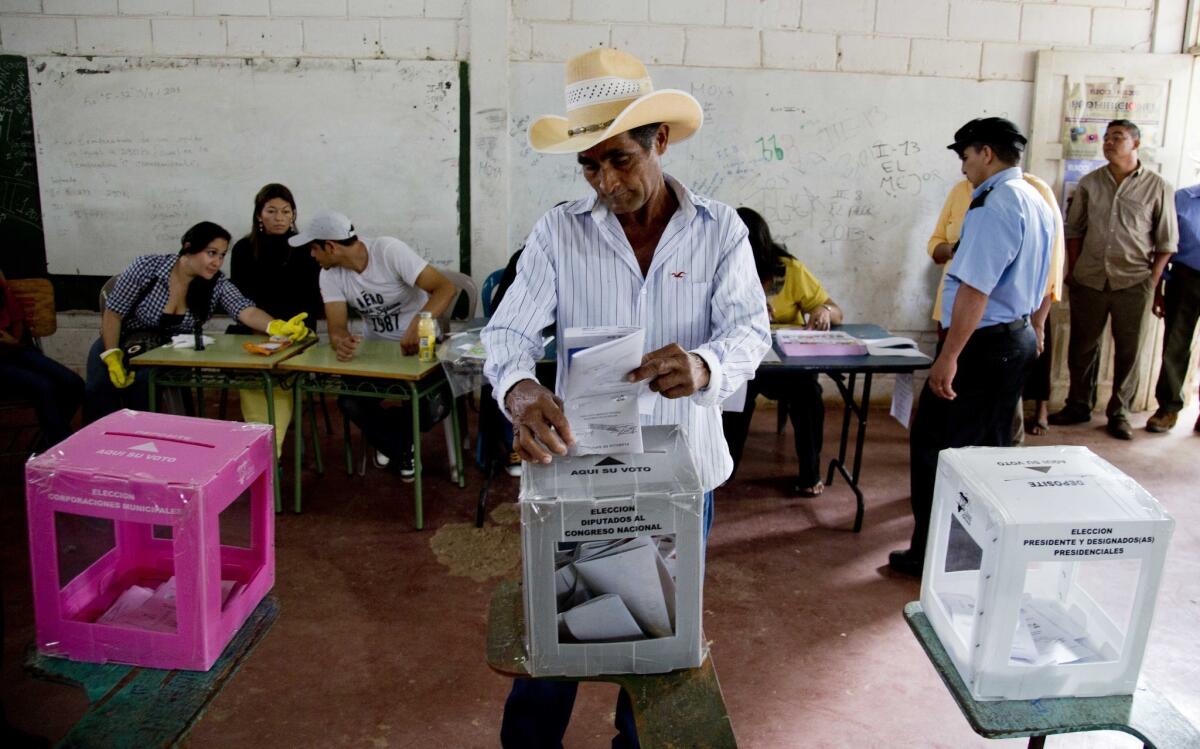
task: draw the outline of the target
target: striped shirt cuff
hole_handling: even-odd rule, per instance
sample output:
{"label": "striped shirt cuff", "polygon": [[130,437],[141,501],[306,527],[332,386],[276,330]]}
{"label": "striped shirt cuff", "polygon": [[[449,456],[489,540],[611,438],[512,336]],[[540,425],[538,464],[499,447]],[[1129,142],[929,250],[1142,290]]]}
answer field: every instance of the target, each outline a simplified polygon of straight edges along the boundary
{"label": "striped shirt cuff", "polygon": [[525,380],[532,380],[537,383],[536,378],[531,373],[525,372],[517,371],[504,376],[493,391],[500,410],[506,419],[511,423],[512,417],[508,410],[505,402],[507,393],[518,383]]}
{"label": "striped shirt cuff", "polygon": [[689,352],[702,358],[708,367],[710,374],[709,382],[705,388],[694,393],[691,398],[696,405],[703,407],[714,406],[721,402],[720,394],[724,379],[723,367],[713,351],[701,348]]}

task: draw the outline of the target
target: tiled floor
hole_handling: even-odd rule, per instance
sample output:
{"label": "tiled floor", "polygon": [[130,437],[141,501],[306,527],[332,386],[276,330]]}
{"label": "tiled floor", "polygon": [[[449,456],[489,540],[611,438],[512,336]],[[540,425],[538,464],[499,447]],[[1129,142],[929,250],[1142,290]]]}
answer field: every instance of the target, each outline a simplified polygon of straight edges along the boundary
{"label": "tiled floor", "polygon": [[[473,469],[465,491],[448,482],[441,429],[427,435],[426,531],[412,529],[411,488],[376,468],[352,479],[339,470],[340,436],[325,439],[335,464],[323,479],[306,472],[304,515],[282,514],[277,519],[278,594],[283,613],[260,647],[199,722],[189,741],[193,747],[495,747],[508,681],[488,670],[483,653],[487,601],[497,579],[516,574],[519,544],[514,508],[517,480],[498,478],[488,527],[476,532],[472,524],[481,477]],[[973,735],[901,618],[901,608],[920,594],[916,581],[891,577],[883,568],[888,550],[905,546],[909,531],[907,434],[881,410],[873,412],[863,482],[868,506],[863,533],[852,534],[853,497],[840,480],[815,501],[790,497],[791,435],[774,435],[774,410],[759,411],[738,481],[718,491],[716,520],[708,551],[704,625],[741,747],[979,747],[997,745]],[[1189,429],[1197,414],[1191,409],[1173,435],[1139,433],[1131,444],[1105,437],[1099,419],[1090,426],[1058,428],[1032,444],[1085,444],[1139,480],[1178,520],[1142,676],[1200,725],[1200,489],[1200,436]],[[33,637],[20,467],[11,460],[0,468],[0,546],[6,626],[0,694],[12,725],[53,739],[62,736],[85,706],[81,691],[29,679],[19,665]],[[609,746],[615,687],[585,685],[565,744],[583,748]],[[1133,747],[1141,744],[1118,733],[1053,737],[1051,747]],[[837,420],[830,411],[825,444],[833,445]]]}

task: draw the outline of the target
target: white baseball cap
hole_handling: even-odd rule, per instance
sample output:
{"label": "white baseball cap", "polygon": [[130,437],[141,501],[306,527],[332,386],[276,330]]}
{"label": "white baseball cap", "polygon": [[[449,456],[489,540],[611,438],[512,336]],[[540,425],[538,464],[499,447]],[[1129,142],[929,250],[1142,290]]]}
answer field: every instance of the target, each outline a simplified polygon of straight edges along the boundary
{"label": "white baseball cap", "polygon": [[304,230],[289,238],[287,243],[294,247],[302,247],[315,241],[338,240],[345,240],[355,237],[356,233],[353,225],[349,218],[343,214],[332,210],[322,210],[317,212],[307,225]]}

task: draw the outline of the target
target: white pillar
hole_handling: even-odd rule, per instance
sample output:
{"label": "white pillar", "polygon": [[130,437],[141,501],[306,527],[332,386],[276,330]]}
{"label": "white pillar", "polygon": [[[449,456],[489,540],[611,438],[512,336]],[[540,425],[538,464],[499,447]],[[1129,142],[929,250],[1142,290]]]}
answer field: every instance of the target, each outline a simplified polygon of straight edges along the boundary
{"label": "white pillar", "polygon": [[470,141],[471,276],[480,284],[493,271],[504,266],[513,248],[508,248],[509,184],[509,71],[508,46],[509,0],[469,0],[469,41]]}

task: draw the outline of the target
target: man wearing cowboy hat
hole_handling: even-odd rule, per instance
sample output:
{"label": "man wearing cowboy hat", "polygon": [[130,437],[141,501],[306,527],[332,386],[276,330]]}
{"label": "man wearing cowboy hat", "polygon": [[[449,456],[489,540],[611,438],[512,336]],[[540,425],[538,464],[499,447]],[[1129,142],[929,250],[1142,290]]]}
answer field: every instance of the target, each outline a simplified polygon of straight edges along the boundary
{"label": "man wearing cowboy hat", "polygon": [[[757,277],[745,226],[731,207],[695,194],[662,170],[661,159],[669,144],[684,140],[699,130],[704,116],[697,101],[684,91],[654,90],[644,66],[627,52],[598,48],[567,61],[566,117],[543,116],[529,127],[530,146],[542,153],[575,154],[593,194],[550,210],[534,227],[519,264],[517,277],[482,335],[488,354],[485,370],[501,407],[514,424],[514,447],[524,460],[550,462],[553,455],[565,455],[574,439],[558,398],[534,379],[534,365],[542,350],[541,329],[555,323],[560,330],[575,326],[637,326],[645,329],[647,350],[640,366],[628,374],[631,381],[645,380],[656,394],[652,412],[642,414],[642,423],[684,425],[705,492],[705,533],[712,521],[712,491],[729,477],[733,464],[722,432],[720,404],[752,375],[771,342],[765,299]],[[506,706],[501,738],[505,747],[560,747],[574,701],[576,683],[516,680]],[[622,691],[617,707],[615,747],[637,747],[628,697]],[[564,385],[567,351],[559,346],[557,390]]]}
{"label": "man wearing cowboy hat", "polygon": [[974,190],[945,279],[941,317],[947,331],[922,392],[910,439],[911,500],[915,522],[910,549],[890,553],[889,568],[905,575],[922,575],[939,454],[942,449],[970,446],[1010,446],[1012,438],[1012,418],[1030,367],[1037,355],[1042,326],[1050,307],[1047,286],[1050,258],[1056,227],[1052,209],[1032,185],[1024,180],[1019,164],[1026,139],[1012,122],[999,117],[972,120],[957,131],[949,148],[956,153]]}

